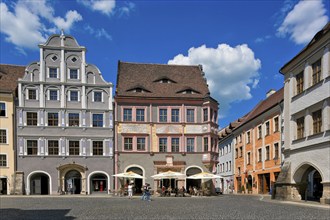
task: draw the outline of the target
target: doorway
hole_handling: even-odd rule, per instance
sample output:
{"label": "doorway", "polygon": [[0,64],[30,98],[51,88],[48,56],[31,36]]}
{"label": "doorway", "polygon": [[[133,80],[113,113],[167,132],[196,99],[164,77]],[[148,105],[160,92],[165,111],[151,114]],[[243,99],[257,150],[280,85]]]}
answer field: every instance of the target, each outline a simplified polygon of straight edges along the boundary
{"label": "doorway", "polygon": [[81,175],[78,171],[74,170],[70,170],[65,176],[66,192],[70,194],[80,194],[81,192]]}
{"label": "doorway", "polygon": [[37,173],[33,175],[30,180],[30,194],[33,195],[48,195],[49,193],[49,178],[46,174],[42,173]]}
{"label": "doorway", "polygon": [[5,195],[7,194],[7,178],[0,178],[0,194]]}
{"label": "doorway", "polygon": [[[142,192],[142,190],[141,190],[143,186],[143,179],[135,179],[130,181],[133,181],[134,186],[133,187],[133,193],[136,194],[141,194]],[[142,176],[144,176],[143,171],[141,168],[137,167],[132,167],[128,168],[126,172],[132,171],[133,172]]]}

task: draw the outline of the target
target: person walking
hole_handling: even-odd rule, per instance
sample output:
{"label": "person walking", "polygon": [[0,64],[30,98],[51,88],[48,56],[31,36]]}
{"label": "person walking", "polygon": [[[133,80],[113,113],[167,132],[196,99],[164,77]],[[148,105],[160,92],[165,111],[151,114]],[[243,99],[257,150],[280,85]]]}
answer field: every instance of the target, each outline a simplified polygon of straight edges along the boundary
{"label": "person walking", "polygon": [[146,193],[147,183],[145,183],[145,184],[142,188],[142,195],[141,200],[145,200],[146,198]]}
{"label": "person walking", "polygon": [[132,199],[133,189],[133,184],[130,183],[128,186],[128,195],[129,199]]}

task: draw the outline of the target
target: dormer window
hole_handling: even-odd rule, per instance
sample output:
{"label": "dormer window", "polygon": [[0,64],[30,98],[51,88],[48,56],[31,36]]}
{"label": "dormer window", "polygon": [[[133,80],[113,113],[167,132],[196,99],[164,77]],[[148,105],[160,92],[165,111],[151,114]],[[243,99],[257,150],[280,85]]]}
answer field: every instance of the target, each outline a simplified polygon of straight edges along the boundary
{"label": "dormer window", "polygon": [[201,93],[197,91],[190,88],[186,88],[184,89],[179,91],[176,93],[187,94],[199,94]]}
{"label": "dormer window", "polygon": [[137,87],[127,90],[127,92],[142,93],[150,93],[150,91],[146,90],[146,89],[140,86],[138,87]]}
{"label": "dormer window", "polygon": [[171,83],[176,83],[176,82],[166,77],[161,77],[163,78],[160,78],[154,81],[155,82],[168,84]]}

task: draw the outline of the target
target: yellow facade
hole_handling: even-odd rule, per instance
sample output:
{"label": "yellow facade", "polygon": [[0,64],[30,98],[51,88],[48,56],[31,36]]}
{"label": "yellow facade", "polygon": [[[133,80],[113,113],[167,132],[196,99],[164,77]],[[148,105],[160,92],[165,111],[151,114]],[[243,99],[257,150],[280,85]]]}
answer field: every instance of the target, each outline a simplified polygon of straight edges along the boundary
{"label": "yellow facade", "polygon": [[[0,116],[0,129],[2,132],[2,136],[0,144],[0,153],[1,157],[0,170],[0,179],[1,177],[0,186],[0,194],[10,194],[11,178],[14,173],[15,169],[15,165],[14,140],[14,135],[13,137],[15,127],[14,122],[14,98],[12,94],[4,93],[0,93],[0,103],[2,103],[2,106],[5,106],[5,111],[4,116]],[[5,140],[3,137],[4,132],[5,130]]]}

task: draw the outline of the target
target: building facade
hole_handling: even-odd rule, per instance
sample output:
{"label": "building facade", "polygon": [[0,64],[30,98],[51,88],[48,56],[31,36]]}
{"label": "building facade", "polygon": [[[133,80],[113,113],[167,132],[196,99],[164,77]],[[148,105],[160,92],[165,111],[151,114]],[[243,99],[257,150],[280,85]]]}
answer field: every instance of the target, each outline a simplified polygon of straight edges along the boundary
{"label": "building facade", "polygon": [[235,141],[234,135],[232,133],[233,129],[239,125],[242,122],[243,118],[241,118],[231,123],[226,127],[219,131],[219,138],[218,142],[219,150],[219,162],[217,170],[218,176],[219,174],[222,178],[217,182],[217,187],[219,187],[220,188],[222,193],[225,194],[234,193],[234,173],[235,161],[234,157]]}
{"label": "building facade", "polygon": [[[217,132],[218,103],[211,96],[202,70],[200,66],[165,65],[160,64],[146,64],[119,62],[118,66],[117,85],[115,99],[115,174],[132,170],[148,179],[135,180],[136,191],[139,192],[142,185],[147,181],[155,191],[163,185],[174,187],[202,187],[201,180],[180,179],[176,181],[171,179],[161,181],[153,180],[150,176],[169,170],[179,172],[189,176],[204,171],[216,172],[216,165],[218,160],[217,137]],[[115,182],[117,190],[124,184],[122,180],[118,179]],[[213,181],[207,181],[207,186],[214,189]]]}
{"label": "building facade", "polygon": [[15,172],[15,142],[16,129],[15,120],[15,109],[17,102],[17,80],[23,76],[25,72],[25,66],[20,66],[0,64],[0,194],[13,194],[12,177]]}
{"label": "building facade", "polygon": [[284,96],[284,150],[285,162],[276,189],[276,197],[282,199],[289,199],[298,200],[303,199],[314,200],[318,200],[322,203],[330,203],[330,96],[330,22],[322,30],[318,32],[307,46],[291,60],[281,68],[280,72],[284,75],[285,79]]}
{"label": "building facade", "polygon": [[[233,169],[234,177],[234,191],[237,193],[244,193],[263,194],[270,193],[273,188],[281,169],[281,126],[283,107],[283,88],[276,92],[272,90],[269,91],[265,100],[260,101],[251,111],[236,122],[236,126],[231,125],[232,129],[227,130],[232,140],[232,150],[234,157],[234,165]],[[227,141],[226,138],[221,138],[223,134],[220,135],[220,144],[223,145]],[[220,160],[219,164],[225,163]]]}
{"label": "building facade", "polygon": [[105,82],[100,71],[96,66],[86,63],[85,56],[86,48],[78,44],[74,37],[66,35],[51,35],[46,43],[39,45],[40,51],[40,60],[27,66],[25,76],[18,81],[18,94],[19,104],[17,108],[17,173],[16,177],[24,180],[23,185],[17,184],[16,188],[21,188],[22,193],[31,194],[43,194],[66,193],[79,194],[102,193],[108,193],[112,186],[111,179],[113,172],[113,128],[112,109],[113,105],[112,96],[112,84]]}

